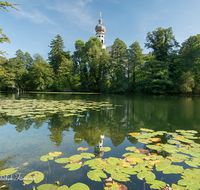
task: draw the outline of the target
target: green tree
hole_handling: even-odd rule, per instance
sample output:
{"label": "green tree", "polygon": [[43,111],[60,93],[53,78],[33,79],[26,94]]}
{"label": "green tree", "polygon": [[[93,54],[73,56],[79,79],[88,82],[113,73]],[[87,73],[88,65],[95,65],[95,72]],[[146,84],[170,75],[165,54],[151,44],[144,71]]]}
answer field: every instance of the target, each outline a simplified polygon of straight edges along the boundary
{"label": "green tree", "polygon": [[[184,72],[182,78],[187,81],[186,78],[190,81],[192,81],[188,79],[191,78],[192,75],[194,80],[195,85],[194,88],[193,87],[195,93],[199,93],[200,91],[200,51],[200,34],[198,34],[194,36],[191,36],[186,40],[182,44],[180,51],[180,54],[182,66]],[[185,77],[188,76],[189,76],[188,71],[190,71],[190,77]],[[181,90],[184,92],[187,92],[183,90]],[[182,86],[181,89],[183,89]],[[188,93],[190,91],[189,89]]]}
{"label": "green tree", "polygon": [[110,91],[115,92],[125,92],[128,87],[126,75],[127,73],[127,49],[126,49],[127,47],[125,43],[121,40],[118,38],[116,39],[115,40],[113,46],[112,44],[111,56],[111,60],[109,66],[108,65],[109,72],[111,79]]}
{"label": "green tree", "polygon": [[72,75],[73,69],[73,63],[70,59],[69,61],[66,57],[63,57],[62,60],[63,60],[60,65],[57,72],[58,72],[57,74],[58,86],[60,87],[60,91],[67,90],[70,86],[70,79]]}
{"label": "green tree", "polygon": [[145,47],[154,49],[153,50],[153,55],[155,55],[157,60],[160,61],[166,61],[166,60],[169,56],[170,55],[176,53],[176,51],[179,46],[178,42],[176,40],[171,27],[164,29],[160,27],[157,28],[157,29],[151,32],[148,32],[147,35],[146,39],[147,43],[145,43]]}
{"label": "green tree", "polygon": [[184,93],[191,93],[195,85],[194,80],[194,75],[193,77],[190,71],[189,71],[185,73],[183,73],[183,74],[181,78],[182,78],[181,91]]}
{"label": "green tree", "polygon": [[51,86],[53,84],[53,80],[54,76],[53,70],[49,64],[38,54],[35,54],[34,57],[34,64],[30,67],[29,78],[29,90],[48,90]]}
{"label": "green tree", "polygon": [[55,38],[55,39],[52,40],[49,47],[51,48],[50,52],[48,54],[48,59],[49,63],[52,67],[55,74],[57,74],[58,69],[63,60],[63,57],[65,57],[69,59],[71,58],[69,52],[65,52],[64,49],[65,48],[64,43],[61,36],[58,33]]}
{"label": "green tree", "polygon": [[141,67],[139,77],[140,75],[140,80],[137,81],[137,91],[142,92],[153,94],[158,94],[171,93],[171,89],[173,85],[173,84],[170,78],[169,77],[169,72],[168,67],[165,62],[162,61],[158,61],[152,58],[152,59],[146,62],[145,63],[143,67]]}
{"label": "green tree", "polygon": [[100,75],[99,71],[100,67],[100,57],[102,53],[101,51],[102,49],[102,44],[98,38],[96,37],[91,37],[87,43],[86,41],[85,47],[85,51],[87,59],[88,71],[89,71],[88,76],[88,90],[91,91],[100,91]]}
{"label": "green tree", "polygon": [[142,52],[142,50],[138,41],[136,41],[129,46],[127,59],[128,61],[127,73],[129,84],[131,84],[132,88],[130,89],[134,90],[135,87],[136,67],[138,67],[144,64],[144,56]]}
{"label": "green tree", "polygon": [[[7,11],[8,11],[8,9],[9,7],[14,9],[17,10],[19,10],[14,6],[20,5],[15,3],[14,4],[10,4],[10,3],[6,1],[2,2],[4,1],[0,1],[0,10]],[[1,31],[4,29],[0,28],[0,43],[6,42],[10,43],[10,41],[8,37]],[[4,54],[6,52],[0,51],[0,54]]]}

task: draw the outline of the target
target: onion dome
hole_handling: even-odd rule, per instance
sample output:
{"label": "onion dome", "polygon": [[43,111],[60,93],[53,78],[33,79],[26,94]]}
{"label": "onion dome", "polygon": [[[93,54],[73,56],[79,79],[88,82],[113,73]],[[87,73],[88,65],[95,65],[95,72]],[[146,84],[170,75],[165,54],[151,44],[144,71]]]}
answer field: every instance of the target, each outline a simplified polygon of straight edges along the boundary
{"label": "onion dome", "polygon": [[102,24],[101,13],[100,14],[99,24],[97,26],[96,24],[95,31],[98,32],[105,32],[106,30],[105,26]]}

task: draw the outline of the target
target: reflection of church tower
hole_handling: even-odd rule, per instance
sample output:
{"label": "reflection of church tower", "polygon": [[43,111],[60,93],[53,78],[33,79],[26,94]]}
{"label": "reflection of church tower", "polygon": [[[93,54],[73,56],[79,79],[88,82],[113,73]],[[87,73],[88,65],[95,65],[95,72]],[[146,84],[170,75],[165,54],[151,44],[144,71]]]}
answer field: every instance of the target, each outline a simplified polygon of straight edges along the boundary
{"label": "reflection of church tower", "polygon": [[106,49],[105,39],[103,38],[105,38],[105,34],[104,34],[106,30],[105,26],[102,24],[101,13],[100,11],[100,16],[99,23],[95,28],[96,33],[96,37],[98,37],[102,44],[102,48],[105,49]]}
{"label": "reflection of church tower", "polygon": [[94,147],[94,153],[96,157],[102,157],[104,154],[104,152],[99,150],[101,149],[100,148],[104,147],[103,146],[104,135],[100,135],[101,139],[98,145]]}

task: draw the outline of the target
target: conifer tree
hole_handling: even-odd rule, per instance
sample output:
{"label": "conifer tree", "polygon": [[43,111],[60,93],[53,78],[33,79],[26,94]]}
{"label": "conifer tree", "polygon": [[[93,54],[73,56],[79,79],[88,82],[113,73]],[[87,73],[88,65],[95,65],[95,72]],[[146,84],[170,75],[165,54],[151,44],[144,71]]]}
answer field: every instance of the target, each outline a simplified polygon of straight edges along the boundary
{"label": "conifer tree", "polygon": [[49,63],[52,67],[55,74],[57,74],[58,69],[63,60],[63,56],[65,56],[65,57],[70,59],[70,55],[69,52],[65,52],[64,49],[65,48],[64,43],[61,36],[58,33],[55,38],[55,39],[52,40],[49,47],[51,48],[51,50],[48,54],[48,57]]}

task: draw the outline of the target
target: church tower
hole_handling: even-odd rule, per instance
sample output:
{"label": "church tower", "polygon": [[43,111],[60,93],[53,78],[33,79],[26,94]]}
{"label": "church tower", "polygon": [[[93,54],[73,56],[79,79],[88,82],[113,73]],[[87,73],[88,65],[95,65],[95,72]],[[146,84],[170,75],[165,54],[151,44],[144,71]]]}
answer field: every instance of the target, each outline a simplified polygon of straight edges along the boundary
{"label": "church tower", "polygon": [[96,33],[96,37],[98,37],[102,44],[102,48],[105,49],[106,49],[105,38],[105,33],[106,29],[104,25],[102,24],[101,13],[100,11],[100,16],[99,23],[95,28]]}

